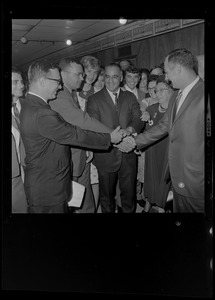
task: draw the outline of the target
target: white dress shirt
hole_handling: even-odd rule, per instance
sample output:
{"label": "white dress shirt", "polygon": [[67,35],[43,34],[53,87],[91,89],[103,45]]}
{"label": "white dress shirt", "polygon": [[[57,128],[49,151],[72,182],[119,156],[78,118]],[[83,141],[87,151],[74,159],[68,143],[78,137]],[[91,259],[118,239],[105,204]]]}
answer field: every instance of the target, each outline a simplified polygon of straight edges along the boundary
{"label": "white dress shirt", "polygon": [[107,89],[107,90],[113,101],[113,102],[115,106],[115,97],[114,93],[118,93],[117,94],[117,97],[119,97],[120,88],[119,87],[118,91],[113,93],[114,92],[112,92]]}
{"label": "white dress shirt", "polygon": [[126,90],[133,93],[136,97],[138,100],[138,94],[136,86],[133,90],[131,90],[126,83],[125,85],[124,85],[124,86]]}

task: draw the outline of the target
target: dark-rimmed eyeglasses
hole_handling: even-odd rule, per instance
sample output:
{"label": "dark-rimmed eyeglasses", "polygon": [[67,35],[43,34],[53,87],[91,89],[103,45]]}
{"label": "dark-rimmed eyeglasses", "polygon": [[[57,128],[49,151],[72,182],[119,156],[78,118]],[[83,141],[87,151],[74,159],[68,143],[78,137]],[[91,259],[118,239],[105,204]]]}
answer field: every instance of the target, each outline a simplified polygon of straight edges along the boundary
{"label": "dark-rimmed eyeglasses", "polygon": [[58,79],[51,78],[45,77],[47,79],[58,82],[58,85],[62,85],[62,80]]}
{"label": "dark-rimmed eyeglasses", "polygon": [[156,88],[154,87],[152,88],[148,88],[149,91],[154,91],[156,94]]}

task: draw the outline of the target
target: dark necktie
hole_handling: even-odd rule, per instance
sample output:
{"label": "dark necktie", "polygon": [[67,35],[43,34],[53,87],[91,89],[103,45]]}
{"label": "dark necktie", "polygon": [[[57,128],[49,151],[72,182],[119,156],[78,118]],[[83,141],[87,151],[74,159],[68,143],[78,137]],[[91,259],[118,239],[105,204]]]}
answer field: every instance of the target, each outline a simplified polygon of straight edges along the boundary
{"label": "dark necktie", "polygon": [[176,99],[175,104],[173,110],[173,120],[172,118],[173,122],[174,122],[176,115],[177,110],[179,102],[182,96],[182,91],[180,91],[177,96]]}
{"label": "dark necktie", "polygon": [[19,116],[20,114],[18,109],[16,103],[13,103],[13,107],[15,119],[18,127],[19,129],[20,124],[20,120]]}
{"label": "dark necktie", "polygon": [[72,93],[73,98],[76,102],[79,108],[80,108],[80,107],[77,95],[77,91],[75,90],[73,90]]}
{"label": "dark necktie", "polygon": [[113,94],[115,97],[115,106],[117,112],[118,110],[118,94],[117,93],[113,93]]}

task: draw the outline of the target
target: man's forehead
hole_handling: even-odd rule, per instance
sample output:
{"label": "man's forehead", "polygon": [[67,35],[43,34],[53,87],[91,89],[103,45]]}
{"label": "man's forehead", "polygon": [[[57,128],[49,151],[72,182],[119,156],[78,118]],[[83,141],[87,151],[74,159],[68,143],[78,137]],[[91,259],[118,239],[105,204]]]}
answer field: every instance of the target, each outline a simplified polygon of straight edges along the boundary
{"label": "man's forehead", "polygon": [[134,77],[138,77],[140,75],[137,73],[126,72],[126,76],[127,75]]}
{"label": "man's forehead", "polygon": [[120,74],[121,71],[120,70],[117,66],[107,66],[105,70],[106,75],[108,73],[114,74],[112,73],[119,74]]}

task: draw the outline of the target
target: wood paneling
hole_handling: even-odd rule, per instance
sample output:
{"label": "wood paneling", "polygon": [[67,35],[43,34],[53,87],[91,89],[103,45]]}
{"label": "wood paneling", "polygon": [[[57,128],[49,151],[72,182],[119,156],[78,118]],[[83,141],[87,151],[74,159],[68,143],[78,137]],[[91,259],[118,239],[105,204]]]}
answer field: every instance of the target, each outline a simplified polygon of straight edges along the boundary
{"label": "wood paneling", "polygon": [[[144,67],[150,69],[156,65],[163,63],[166,55],[171,51],[175,49],[184,47],[188,49],[195,55],[199,55],[204,53],[204,23],[203,23],[188,27],[178,30],[166,33],[149,38],[141,40],[131,43],[132,55],[136,56],[136,66],[140,68]],[[117,47],[91,54],[100,59],[102,65],[104,66],[113,61],[119,58],[117,56],[118,54]]]}

